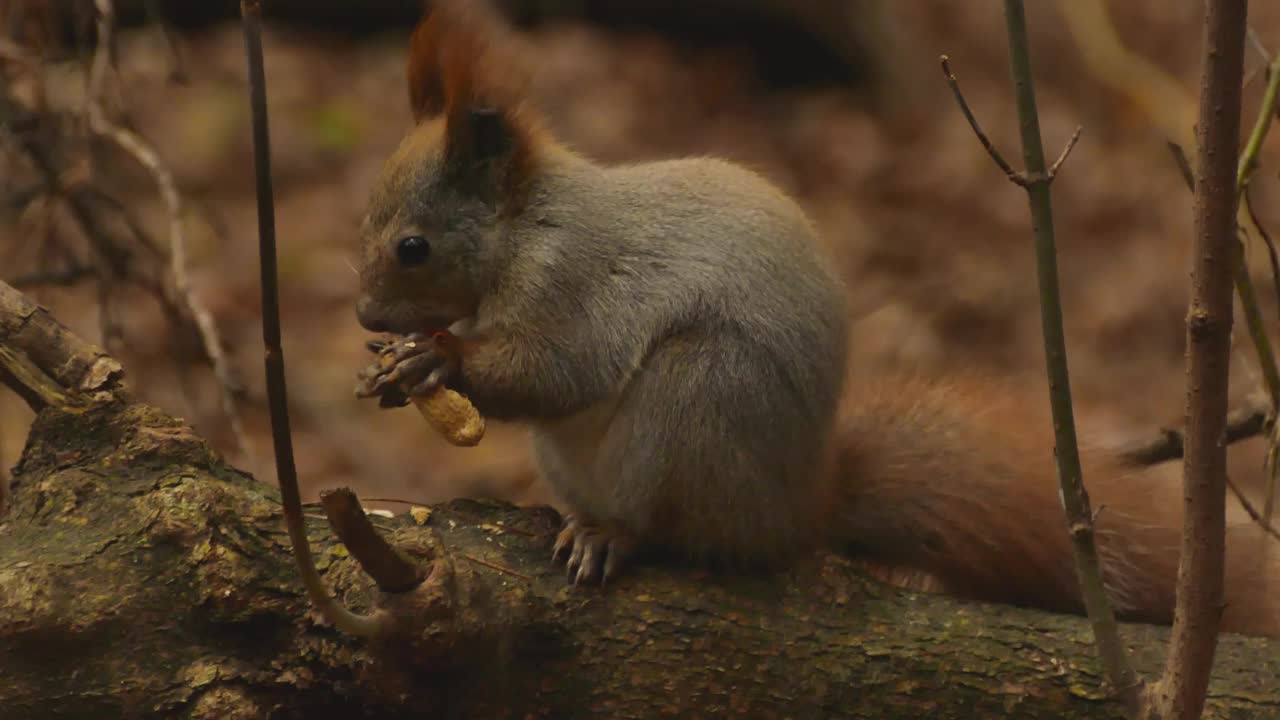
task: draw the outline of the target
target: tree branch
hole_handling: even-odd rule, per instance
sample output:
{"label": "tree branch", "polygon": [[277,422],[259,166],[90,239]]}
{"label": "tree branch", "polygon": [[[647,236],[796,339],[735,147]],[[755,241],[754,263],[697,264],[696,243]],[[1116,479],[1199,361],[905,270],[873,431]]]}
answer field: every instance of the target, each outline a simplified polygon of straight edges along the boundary
{"label": "tree branch", "polygon": [[[1186,443],[1184,430],[1176,428],[1164,428],[1151,438],[1122,448],[1118,453],[1128,462],[1139,466],[1151,465],[1182,458]],[[1228,414],[1222,441],[1227,445],[1259,435],[1266,429],[1269,421],[1269,408],[1248,406],[1233,410]]]}
{"label": "tree branch", "polygon": [[1154,716],[1166,720],[1193,720],[1201,716],[1215,655],[1223,603],[1225,555],[1225,506],[1226,450],[1222,441],[1226,428],[1232,322],[1233,276],[1239,277],[1241,244],[1236,238],[1237,192],[1236,146],[1239,132],[1247,0],[1207,0],[1204,58],[1202,65],[1195,190],[1195,234],[1192,251],[1192,295],[1187,320],[1187,373],[1186,448],[1184,460],[1184,491],[1187,500],[1173,629],[1164,674],[1153,688]]}
{"label": "tree branch", "polygon": [[1038,121],[1024,9],[1021,0],[1006,0],[1005,9],[1011,66],[1014,79],[1026,171],[1021,173],[1014,171],[995,150],[971,113],[945,56],[941,65],[964,116],[986,149],[1011,182],[1027,190],[1035,241],[1041,315],[1059,481],[1084,604],[1093,629],[1096,647],[1112,687],[1132,714],[1139,706],[1143,682],[1131,667],[1106,591],[1096,545],[1093,514],[1083,480],[1071,400],[1054,239],[1050,184],[1082,133],[1078,127],[1051,169],[1047,170]]}
{"label": "tree branch", "polygon": [[[1046,171],[1039,125],[1023,0],[1004,0],[1010,56],[1027,176],[1039,180],[1026,185],[1035,239],[1041,315],[1050,398],[1054,422],[1055,450],[1060,484],[1084,603],[1094,634],[1095,642],[1112,689],[1131,711],[1137,708],[1144,681],[1133,670],[1105,589],[1089,497],[1083,481],[1072,404],[1057,266],[1050,186],[1054,177]],[[1063,154],[1064,159],[1080,134],[1078,129]]]}
{"label": "tree branch", "polygon": [[115,11],[112,0],[93,0],[97,15],[97,44],[91,65],[87,96],[87,114],[90,127],[94,133],[110,141],[130,156],[152,176],[166,211],[169,230],[169,248],[170,270],[174,293],[190,315],[218,383],[224,412],[237,445],[253,466],[253,449],[244,430],[236,400],[240,385],[223,350],[221,337],[211,313],[191,287],[187,268],[186,235],[183,225],[183,202],[172,173],[154,148],[139,135],[111,121],[107,114],[103,99],[107,75],[112,65],[110,57],[114,36]]}
{"label": "tree branch", "polygon": [[123,367],[99,348],[83,341],[54,320],[47,310],[35,304],[7,283],[0,281],[0,379],[36,412],[48,407],[79,407],[92,400],[101,400],[105,396],[127,396]]}
{"label": "tree branch", "polygon": [[354,614],[331,596],[317,570],[305,531],[290,429],[284,359],[281,338],[273,192],[271,177],[269,129],[261,33],[261,0],[241,0],[242,23],[249,77],[249,102],[251,111],[260,258],[265,373],[272,437],[285,521],[293,552],[303,583],[312,601],[326,618],[344,632],[367,638],[382,635],[386,628],[376,617]]}
{"label": "tree branch", "polygon": [[[547,556],[560,521],[553,511],[466,500],[433,507],[424,520],[371,518],[428,578],[411,593],[382,593],[318,521],[307,524],[324,577],[348,606],[416,622],[418,631],[372,643],[341,633],[312,613],[286,552],[275,490],[228,466],[184,424],[144,405],[116,403],[67,413],[50,407],[38,416],[14,478],[14,509],[5,521],[0,561],[0,720],[58,717],[203,718],[361,717],[376,720],[503,718],[610,719],[721,717],[810,720],[855,716],[898,719],[1120,720],[1124,706],[1094,692],[1102,671],[1088,644],[1089,626],[1080,618],[900,591],[869,580],[843,558],[821,555],[779,575],[716,573],[670,565],[643,565],[608,588],[570,588]],[[1280,640],[1227,636],[1209,707],[1217,718],[1270,720],[1280,706]],[[1157,669],[1167,628],[1124,625],[1138,669]]]}
{"label": "tree branch", "polygon": [[[876,718],[1119,720],[1124,706],[1089,692],[1101,672],[1086,646],[1087,625],[1075,617],[910,593],[870,581],[845,559],[821,554],[781,574],[711,573],[694,568],[644,565],[609,588],[569,588],[547,554],[561,522],[553,511],[463,500],[390,520],[371,518],[426,579],[411,592],[383,593],[317,521],[305,528],[315,539],[319,570],[347,605],[393,619],[397,631],[370,642],[336,631],[312,613],[283,548],[278,497],[272,488],[227,465],[186,425],[153,408],[129,402],[117,371],[108,384],[86,383],[103,359],[101,352],[67,332],[54,319],[0,283],[0,350],[26,358],[62,396],[84,398],[85,404],[43,407],[14,474],[13,508],[0,529],[0,720],[52,717],[360,717],[373,719],[551,717],[560,719],[722,716],[807,720],[859,713]],[[1280,640],[1227,637],[1209,708],[1220,717],[1263,720],[1280,709]],[[1124,627],[1138,668],[1154,669],[1167,629],[1142,624]]]}

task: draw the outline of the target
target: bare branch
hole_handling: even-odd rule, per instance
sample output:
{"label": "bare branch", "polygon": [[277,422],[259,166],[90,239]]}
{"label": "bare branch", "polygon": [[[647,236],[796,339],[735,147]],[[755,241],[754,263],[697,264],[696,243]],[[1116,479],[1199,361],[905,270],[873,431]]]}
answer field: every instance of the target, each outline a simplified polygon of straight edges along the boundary
{"label": "bare branch", "polygon": [[290,429],[281,337],[273,191],[271,177],[268,117],[261,37],[261,5],[259,0],[241,0],[241,11],[249,80],[249,100],[251,110],[261,272],[262,320],[267,394],[278,481],[281,493],[284,516],[294,555],[303,583],[312,602],[329,621],[343,631],[359,637],[371,637],[381,634],[384,629],[378,617],[357,615],[346,608],[329,593],[315,566],[304,524]]}
{"label": "bare branch", "polygon": [[322,492],[320,498],[331,527],[338,538],[365,571],[383,592],[394,593],[409,591],[421,584],[424,578],[418,567],[400,555],[374,528],[354,492],[346,487],[335,490]]}
{"label": "bare branch", "polygon": [[1066,144],[1058,157],[1047,172],[1048,180],[1052,181],[1076,145],[1083,131],[1083,126],[1078,125]]}
{"label": "bare branch", "polygon": [[211,314],[191,288],[187,266],[186,243],[182,217],[182,199],[171,172],[151,145],[139,135],[109,120],[103,102],[106,77],[111,64],[110,51],[114,37],[114,9],[112,0],[94,0],[97,16],[98,42],[90,72],[87,112],[90,126],[94,133],[109,140],[132,157],[152,175],[167,211],[169,227],[170,270],[176,294],[193,319],[221,390],[223,409],[238,446],[253,466],[252,448],[243,427],[236,401],[236,394],[239,386],[224,352],[220,336]]}
{"label": "bare branch", "polygon": [[0,380],[37,411],[49,406],[62,407],[78,407],[102,392],[127,397],[123,367],[100,349],[78,338],[52,317],[47,310],[37,305],[11,286],[0,280]]}
{"label": "bare branch", "polygon": [[964,116],[973,131],[988,154],[1005,175],[1013,182],[1021,185],[1022,181],[1018,172],[1013,169],[993,145],[977,121],[968,105],[960,88],[956,77],[950,68],[948,55],[939,56],[943,73]]}
{"label": "bare branch", "polygon": [[944,55],[941,64],[961,110],[984,146],[1009,179],[1027,192],[1033,227],[1040,306],[1049,394],[1051,402],[1059,484],[1082,596],[1093,631],[1097,651],[1115,693],[1132,713],[1139,709],[1144,681],[1135,673],[1118,631],[1117,623],[1103,580],[1089,498],[1084,485],[1073,414],[1058,277],[1050,190],[1054,176],[1077,142],[1082,129],[1078,128],[1051,169],[1046,169],[1032,75],[1024,6],[1021,0],[1005,0],[1005,14],[1011,64],[1026,173],[1015,173],[991,146],[971,114]]}
{"label": "bare branch", "polygon": [[1246,0],[1215,0],[1206,3],[1205,42],[1199,109],[1195,194],[1195,233],[1192,252],[1192,297],[1187,318],[1187,372],[1186,449],[1184,461],[1184,491],[1187,501],[1173,630],[1162,678],[1152,689],[1155,715],[1165,720],[1192,720],[1201,716],[1217,646],[1223,605],[1225,538],[1226,451],[1221,439],[1226,429],[1231,342],[1233,283],[1241,274],[1240,244],[1236,236],[1237,194],[1236,144],[1240,131]]}
{"label": "bare branch", "polygon": [[[1126,461],[1136,465],[1147,466],[1182,458],[1186,443],[1183,429],[1167,428],[1159,431],[1157,436],[1131,445],[1118,452]],[[1257,436],[1266,430],[1269,420],[1269,408],[1261,406],[1236,409],[1228,415],[1224,435],[1224,443],[1229,444]]]}
{"label": "bare branch", "polygon": [[1280,531],[1278,531],[1272,526],[1267,518],[1257,510],[1253,504],[1231,479],[1228,474],[1225,479],[1228,488],[1233,494],[1246,512],[1264,531],[1275,539],[1280,540]]}

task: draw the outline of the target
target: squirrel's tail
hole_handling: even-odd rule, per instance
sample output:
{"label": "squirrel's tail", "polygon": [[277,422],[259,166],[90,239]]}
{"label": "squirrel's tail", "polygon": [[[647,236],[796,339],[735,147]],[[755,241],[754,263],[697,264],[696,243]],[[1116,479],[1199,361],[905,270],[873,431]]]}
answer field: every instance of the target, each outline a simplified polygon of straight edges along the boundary
{"label": "squirrel's tail", "polygon": [[[1076,613],[1083,613],[1069,538],[1056,478],[1051,424],[1046,407],[1040,412],[995,383],[967,381],[942,385],[912,380],[849,386],[837,431],[833,529],[837,541],[889,581],[964,597]],[[1110,600],[1121,619],[1164,624],[1172,623],[1180,548],[1183,499],[1178,480],[1126,465],[1108,453],[1082,448],[1084,479],[1096,517],[1097,539]],[[1280,544],[1233,503],[1228,507],[1225,631],[1280,637]]]}

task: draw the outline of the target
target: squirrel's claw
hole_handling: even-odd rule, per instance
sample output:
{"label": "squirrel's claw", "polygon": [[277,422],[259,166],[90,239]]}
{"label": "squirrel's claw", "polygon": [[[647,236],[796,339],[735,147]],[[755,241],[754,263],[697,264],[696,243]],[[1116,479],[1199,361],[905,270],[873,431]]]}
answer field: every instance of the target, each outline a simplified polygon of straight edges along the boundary
{"label": "squirrel's claw", "polygon": [[566,579],[572,586],[598,582],[602,585],[615,578],[634,553],[636,545],[631,537],[617,530],[583,523],[572,516],[566,516],[564,527],[558,536],[552,552],[553,561],[559,561],[567,552]]}
{"label": "squirrel's claw", "polygon": [[573,526],[576,525],[576,519],[571,515],[566,515],[564,519],[564,526],[558,535],[553,548],[552,557],[552,562],[558,562],[566,552],[572,549],[575,532]]}
{"label": "squirrel's claw", "polygon": [[378,361],[358,372],[355,393],[359,398],[380,397],[380,407],[398,407],[408,404],[408,397],[424,395],[445,383],[453,372],[457,370],[458,363],[431,338],[421,333],[414,333],[392,342],[370,341],[365,347],[379,356]]}

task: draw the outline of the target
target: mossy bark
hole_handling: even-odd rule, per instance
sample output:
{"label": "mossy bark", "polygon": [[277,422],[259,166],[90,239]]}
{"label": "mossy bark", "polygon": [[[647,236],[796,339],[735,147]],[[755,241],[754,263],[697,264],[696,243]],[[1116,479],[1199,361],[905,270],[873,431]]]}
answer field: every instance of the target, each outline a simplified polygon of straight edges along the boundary
{"label": "mossy bark", "polygon": [[[12,508],[0,520],[0,720],[59,718],[558,718],[744,717],[755,718],[1121,718],[1123,709],[1104,695],[1089,628],[1083,619],[897,591],[868,579],[841,557],[817,556],[780,575],[715,574],[662,561],[639,566],[606,588],[570,588],[548,556],[560,520],[553,511],[463,500],[376,523],[398,550],[423,570],[424,582],[405,592],[382,592],[332,536],[318,507],[309,534],[323,578],[349,607],[378,615],[380,634],[367,642],[339,633],[313,613],[299,581],[274,489],[227,465],[182,422],[132,399],[121,367],[0,281],[0,380],[39,411],[13,478]],[[1280,642],[1227,636],[1220,642],[1207,718],[1274,718],[1280,715]],[[1166,629],[1125,626],[1139,671],[1159,668]]]}
{"label": "mossy bark", "polygon": [[[1121,707],[1105,699],[1087,625],[1080,619],[896,591],[868,580],[840,558],[821,557],[778,577],[718,575],[669,565],[640,567],[607,589],[569,588],[548,559],[557,519],[552,511],[465,501],[435,507],[423,525],[408,516],[376,522],[398,548],[431,572],[427,583],[404,598],[378,593],[316,515],[311,538],[326,579],[352,608],[418,614],[420,633],[368,643],[341,636],[311,613],[296,577],[273,489],[224,464],[185,424],[144,405],[118,401],[40,412],[15,475],[14,504],[0,531],[0,719],[57,717],[256,718],[264,717],[613,718],[690,717],[814,718],[1120,718]],[[1226,636],[1222,643],[1209,707],[1213,718],[1272,718],[1280,714],[1280,643]],[[1125,626],[1141,670],[1158,669],[1165,629]]]}

